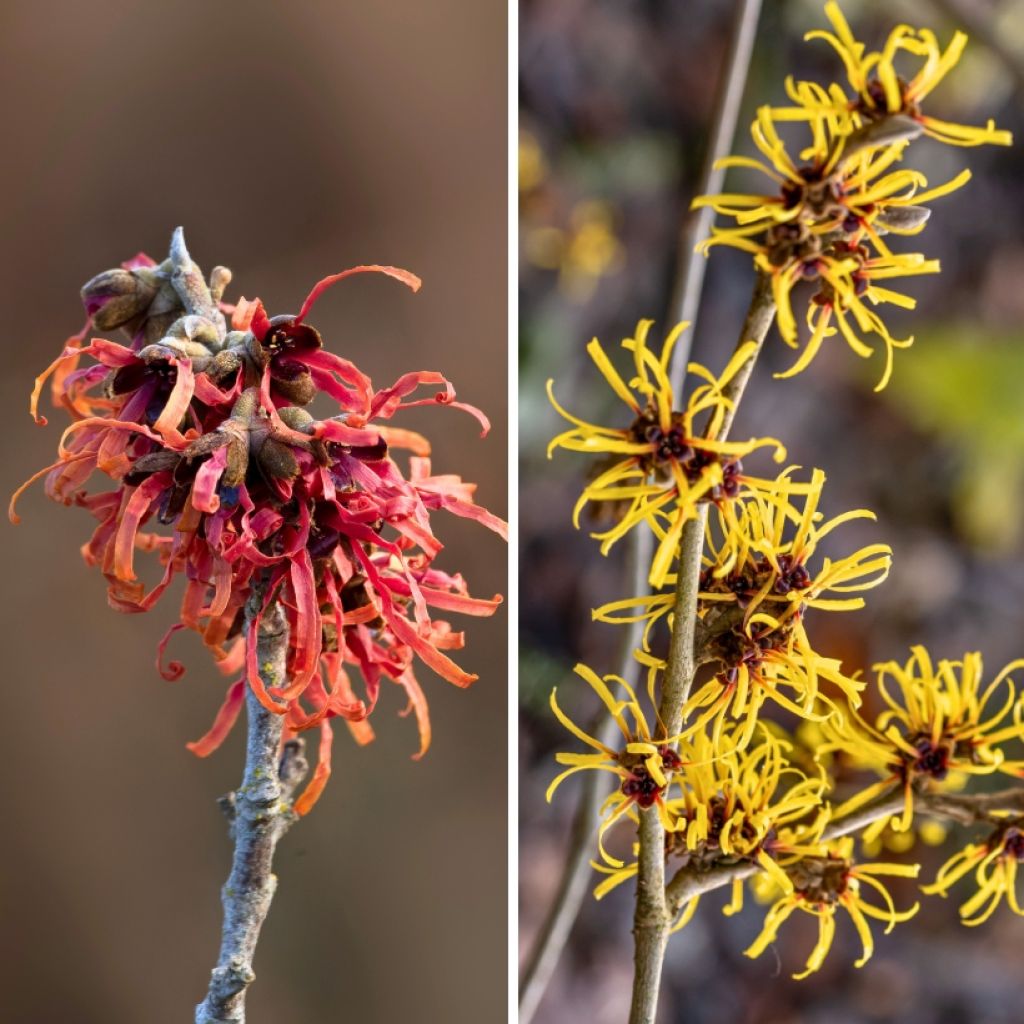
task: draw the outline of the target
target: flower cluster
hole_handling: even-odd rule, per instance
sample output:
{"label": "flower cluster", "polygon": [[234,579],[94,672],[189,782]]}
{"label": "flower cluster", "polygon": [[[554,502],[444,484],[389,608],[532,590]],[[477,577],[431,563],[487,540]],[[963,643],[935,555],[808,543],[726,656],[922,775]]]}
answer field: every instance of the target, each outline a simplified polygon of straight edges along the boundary
{"label": "flower cluster", "polygon": [[[957,661],[943,659],[934,664],[925,648],[917,646],[905,664],[892,662],[875,665],[876,683],[874,689],[885,705],[872,723],[851,707],[822,726],[829,741],[821,749],[843,752],[857,766],[869,768],[883,777],[837,808],[837,814],[848,814],[898,785],[904,794],[903,815],[892,823],[899,832],[908,830],[913,820],[915,790],[944,783],[951,774],[962,775],[1001,773],[1020,775],[1024,761],[1006,757],[1005,744],[1024,738],[1024,706],[1009,674],[1024,667],[1024,661],[1011,662],[986,685],[981,655],[973,651]],[[873,826],[869,836],[880,833],[887,823],[884,817]]]}
{"label": "flower cluster", "polygon": [[[918,234],[931,214],[926,204],[959,188],[971,178],[968,169],[934,189],[919,170],[892,168],[901,161],[910,142],[923,133],[956,145],[1011,144],[1010,134],[989,124],[983,129],[950,124],[923,114],[920,103],[957,63],[967,41],[961,32],[943,53],[931,31],[895,28],[882,51],[874,52],[855,40],[837,4],[828,3],[825,10],[836,32],[810,32],[808,38],[823,38],[834,46],[845,66],[853,96],[839,86],[787,80],[786,88],[794,107],[760,107],[750,134],[763,159],[726,157],[719,166],[758,169],[778,186],[772,194],[731,193],[697,197],[694,207],[707,206],[737,222],[735,227],[714,230],[701,249],[723,244],[752,253],[758,270],[770,278],[782,339],[791,347],[800,348],[798,322],[793,310],[792,293],[803,280],[815,284],[806,309],[809,336],[795,364],[779,377],[795,376],[810,364],[826,339],[840,333],[855,354],[867,358],[874,352],[863,336],[875,334],[884,345],[885,367],[876,389],[883,389],[891,376],[894,349],[909,347],[914,338],[895,338],[875,308],[886,303],[913,310],[915,299],[884,286],[887,279],[939,272],[939,262],[918,253],[893,254],[882,236]],[[809,131],[809,144],[793,157],[778,129],[786,123],[802,123]],[[899,77],[893,64],[902,54],[921,61],[920,69],[908,82]]]}
{"label": "flower cluster", "polygon": [[[238,675],[210,732],[190,748],[202,757],[218,747],[239,713],[247,684],[266,708],[284,716],[288,733],[321,728],[321,764],[296,810],[307,811],[327,780],[332,718],[344,718],[360,744],[374,737],[368,721],[385,678],[403,687],[419,726],[421,755],[431,740],[426,703],[414,672],[415,659],[462,688],[475,680],[446,654],[464,641],[435,611],[490,616],[501,600],[471,598],[462,577],[434,566],[442,546],[433,533],[433,513],[442,510],[474,520],[505,537],[506,525],[473,501],[474,487],[455,476],[432,473],[427,439],[386,423],[401,409],[424,404],[452,405],[474,414],[486,434],[488,422],[480,411],[455,401],[454,388],[437,372],[412,372],[380,390],[350,361],[329,351],[307,317],[325,289],[353,274],[378,271],[418,290],[418,278],[394,267],[364,265],[329,277],[316,284],[296,315],[268,317],[259,299],[224,308],[219,300],[230,275],[218,267],[207,286],[177,233],[170,258],[159,265],[142,255],[96,277],[82,288],[89,322],[35,384],[32,413],[49,378],[55,403],[72,414],[55,463],[40,472],[50,498],[87,509],[99,522],[82,554],[107,577],[110,605],[123,612],[149,611],[178,576],[185,581],[180,617],[160,644],[160,670],[170,679],[182,675],[180,663],[163,664],[164,649],[175,630],[197,631],[225,674]],[[282,609],[289,627],[288,678],[269,688],[261,677],[255,643],[261,620],[273,603]],[[148,591],[136,573],[137,552],[155,555],[163,574]],[[305,409],[319,394],[336,404],[338,415],[318,420]],[[85,487],[94,473],[112,481],[113,488],[91,493]],[[130,340],[123,344],[89,334],[121,328]],[[398,448],[411,451],[407,477],[392,456]],[[435,389],[428,398],[414,396],[421,386]]]}
{"label": "flower cluster", "polygon": [[772,437],[733,443],[718,439],[724,420],[734,407],[727,388],[752,355],[752,346],[741,347],[718,377],[696,362],[689,365],[689,372],[700,380],[683,409],[677,408],[675,390],[668,376],[673,348],[688,324],[682,322],[670,332],[657,355],[648,346],[647,337],[653,321],[640,321],[634,336],[623,341],[622,346],[631,356],[635,375],[624,381],[597,338],[588,345],[587,352],[617,397],[625,403],[633,419],[619,429],[592,424],[566,411],[554,397],[552,380],[547,383],[552,405],[574,427],[551,440],[548,456],[557,448],[603,456],[606,460],[580,496],[572,516],[577,527],[583,507],[592,502],[613,506],[614,526],[593,536],[602,541],[602,554],[637,524],[646,523],[659,534],[659,546],[651,567],[650,581],[653,586],[664,585],[685,521],[694,517],[700,502],[724,505],[742,494],[766,488],[772,494],[787,481],[771,483],[745,474],[741,459],[762,448],[771,448],[776,462],[784,461],[785,449]]}

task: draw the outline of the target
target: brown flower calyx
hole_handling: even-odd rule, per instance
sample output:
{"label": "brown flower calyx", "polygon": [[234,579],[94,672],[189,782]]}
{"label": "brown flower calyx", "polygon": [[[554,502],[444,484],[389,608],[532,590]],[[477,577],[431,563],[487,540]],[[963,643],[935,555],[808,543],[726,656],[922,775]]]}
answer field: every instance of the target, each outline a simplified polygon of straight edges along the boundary
{"label": "brown flower calyx", "polygon": [[[620,790],[624,795],[633,799],[642,809],[650,808],[663,794],[668,786],[660,786],[651,775],[646,766],[647,755],[623,751],[616,756],[619,764],[630,773],[621,784]],[[662,772],[669,778],[683,767],[682,762],[675,750],[670,746],[662,745],[658,749],[662,764]]]}
{"label": "brown flower calyx", "polygon": [[[158,472],[171,471],[175,496],[163,512],[172,518],[183,504],[201,461],[227,446],[226,468],[221,478],[221,488],[232,489],[246,481],[251,468],[255,468],[261,478],[292,479],[300,472],[295,450],[309,451],[320,465],[328,465],[330,460],[326,443],[312,436],[306,442],[282,434],[259,404],[259,392],[255,388],[244,391],[233,407],[231,417],[215,430],[196,438],[182,451],[159,450],[135,460],[124,481],[133,485]],[[280,419],[292,430],[311,435],[316,421],[304,410],[293,406],[279,409]]]}
{"label": "brown flower calyx", "polygon": [[752,565],[723,577],[715,576],[714,567],[706,567],[701,573],[700,588],[703,592],[733,595],[741,608],[747,607],[752,599],[764,590],[770,580],[771,584],[763,599],[767,601],[786,599],[791,592],[807,590],[814,583],[811,575],[802,561],[787,553],[776,556],[777,569],[765,556],[759,556]]}
{"label": "brown flower calyx", "polygon": [[746,666],[752,672],[760,668],[767,654],[772,651],[783,650],[788,646],[795,624],[793,619],[787,619],[774,629],[760,624],[754,625],[748,634],[740,625],[719,635],[710,645],[709,656],[723,665],[723,669],[716,677],[723,686],[731,686],[737,684],[740,667]]}
{"label": "brown flower calyx", "polygon": [[785,869],[797,893],[809,902],[815,904],[834,905],[849,888],[850,876],[853,862],[844,858],[829,855],[821,857],[808,856]]}
{"label": "brown flower calyx", "polygon": [[687,438],[683,428],[684,414],[673,411],[669,430],[663,430],[654,407],[647,407],[629,428],[630,436],[635,443],[649,445],[650,452],[639,457],[640,467],[660,482],[669,483],[673,478],[672,464],[680,466],[691,486],[701,480],[707,468],[715,464],[721,464],[723,479],[711,489],[703,500],[715,501],[734,497],[739,493],[742,465],[739,459],[724,459],[700,446],[700,439]]}
{"label": "brown flower calyx", "polygon": [[845,208],[842,203],[843,190],[840,178],[835,173],[826,175],[823,167],[808,165],[798,170],[799,181],[788,181],[782,188],[783,207],[787,210],[801,209],[801,215],[806,215],[815,223],[842,219],[845,214]]}

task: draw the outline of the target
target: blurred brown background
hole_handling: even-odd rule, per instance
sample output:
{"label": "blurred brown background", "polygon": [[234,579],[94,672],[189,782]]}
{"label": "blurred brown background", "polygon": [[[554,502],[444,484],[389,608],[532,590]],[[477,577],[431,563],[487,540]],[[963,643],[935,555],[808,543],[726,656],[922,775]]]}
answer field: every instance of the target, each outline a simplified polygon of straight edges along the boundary
{"label": "blurred brown background", "polygon": [[[89,277],[144,248],[159,260],[179,222],[204,270],[222,262],[236,273],[228,296],[260,294],[272,312],[294,312],[311,284],[327,273],[363,262],[398,263],[423,276],[425,288],[415,297],[391,281],[361,277],[329,292],[314,316],[329,348],[353,358],[382,386],[407,369],[437,368],[451,375],[461,398],[485,408],[495,427],[483,442],[470,418],[454,410],[413,410],[403,423],[431,434],[437,467],[480,482],[479,499],[500,515],[506,513],[506,13],[503,5],[460,2],[138,4],[66,2],[0,6],[2,305],[9,312],[2,342],[3,490],[53,458],[62,416],[37,429],[26,414],[32,379],[83,321],[77,288]],[[175,640],[189,673],[174,685],[156,675],[153,647],[177,612],[172,595],[149,616],[121,616],[106,608],[103,581],[77,555],[92,523],[88,514],[51,505],[36,487],[22,503],[23,525],[3,528],[4,841],[0,846],[0,1019],[19,1024],[158,1024],[190,1020],[215,960],[220,924],[219,889],[229,869],[229,842],[214,798],[236,785],[241,769],[240,734],[207,762],[193,758],[183,744],[206,731],[224,686],[193,638]],[[395,687],[385,690],[374,721],[379,741],[359,751],[338,728],[333,778],[315,812],[282,842],[276,864],[281,884],[256,959],[250,1021],[491,1021],[506,1007],[506,610],[491,620],[468,620],[469,644],[459,661],[482,678],[466,693],[421,670],[434,722],[434,747],[420,764],[409,760],[418,740]],[[474,592],[487,596],[506,588],[506,548],[485,530],[453,519],[443,524],[442,568],[464,569]]]}
{"label": "blurred brown background", "polygon": [[[565,427],[546,402],[543,382],[553,376],[565,407],[599,424],[622,410],[584,352],[594,334],[612,351],[643,316],[657,320],[651,338],[662,339],[680,217],[693,195],[707,140],[711,109],[735,4],[708,0],[655,0],[627,5],[611,0],[523,0],[520,31],[521,551],[521,951],[531,942],[559,873],[578,785],[570,779],[548,807],[542,797],[567,739],[546,705],[553,684],[575,720],[586,724],[597,710],[593,695],[570,676],[576,659],[605,672],[616,671],[618,631],[590,621],[593,605],[626,595],[619,558],[601,559],[586,531],[573,531],[569,515],[587,469],[584,459],[560,451],[549,463],[543,455],[548,438]],[[972,0],[962,3],[1011,57],[1011,66],[976,37],[953,75],[926,102],[936,116],[975,125],[991,117],[1017,135],[1015,148],[952,149],[924,140],[913,148],[912,163],[938,185],[969,165],[976,177],[960,193],[934,202],[932,222],[918,239],[902,239],[893,248],[941,258],[943,274],[899,283],[920,302],[916,314],[886,315],[895,336],[917,335],[913,349],[897,353],[893,382],[881,396],[871,393],[882,363],[858,360],[841,341],[825,347],[809,370],[793,380],[770,380],[793,359],[773,331],[738,419],[736,435],[772,434],[787,445],[792,463],[826,469],[825,513],[863,506],[877,511],[879,523],[850,524],[829,537],[831,556],[878,540],[893,544],[894,572],[860,613],[808,617],[815,647],[855,668],[906,655],[909,644],[923,641],[940,658],[980,649],[990,674],[1021,653],[1024,630],[1024,328],[1024,194],[1022,190],[1024,5],[1020,0]],[[1024,1017],[1024,922],[1004,908],[977,931],[961,927],[955,910],[971,887],[960,886],[949,900],[926,899],[919,917],[879,940],[874,960],[861,971],[851,968],[859,949],[848,921],[840,922],[836,946],[820,973],[800,984],[789,979],[814,944],[807,927],[784,927],[776,950],[753,962],[742,956],[765,914],[752,900],[740,919],[723,919],[713,897],[669,947],[662,998],[664,1024],[1018,1024]],[[535,1024],[619,1024],[626,1019],[632,973],[631,893],[625,888],[596,903],[589,898]],[[804,31],[826,26],[820,0],[765,0],[735,152],[752,153],[747,128],[758,103],[783,103],[785,74],[827,82],[842,72],[827,44],[801,42]],[[693,354],[718,372],[735,342],[753,282],[749,255],[717,248],[711,255]],[[958,25],[945,14],[953,0],[842,1],[856,35],[876,48],[900,21],[933,27],[945,43]],[[929,881],[951,847],[915,852]],[[726,190],[763,190],[765,179],[736,173]],[[897,891],[900,907],[914,901],[912,886]]]}

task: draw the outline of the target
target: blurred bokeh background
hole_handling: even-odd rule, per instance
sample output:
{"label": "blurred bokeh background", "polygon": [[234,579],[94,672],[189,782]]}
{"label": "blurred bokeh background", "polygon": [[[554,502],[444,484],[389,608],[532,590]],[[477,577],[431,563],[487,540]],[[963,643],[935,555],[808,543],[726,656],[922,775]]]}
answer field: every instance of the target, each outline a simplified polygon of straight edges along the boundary
{"label": "blurred bokeh background", "polygon": [[[7,492],[54,457],[62,416],[38,429],[26,412],[32,380],[84,321],[77,290],[92,275],[143,249],[160,259],[179,222],[201,267],[224,263],[236,273],[228,297],[259,294],[272,312],[294,312],[312,283],[327,273],[365,262],[395,263],[416,271],[426,282],[416,297],[386,278],[357,277],[321,299],[314,318],[330,349],[355,359],[381,387],[408,369],[447,371],[462,398],[487,410],[495,427],[483,442],[472,419],[452,409],[413,409],[403,423],[434,438],[435,467],[479,482],[478,500],[506,514],[507,40],[505,5],[457,2],[348,4],[44,2],[0,4],[2,304],[11,313],[2,340],[3,486]],[[51,505],[37,485],[22,502],[23,525],[3,528],[4,840],[0,847],[0,1018],[21,1024],[161,1024],[191,1019],[216,957],[220,924],[219,889],[229,870],[230,843],[215,798],[237,785],[243,763],[240,733],[207,762],[195,759],[183,745],[207,730],[224,686],[197,642],[178,636],[173,647],[189,671],[174,685],[161,680],[154,667],[155,644],[177,613],[174,595],[147,616],[121,616],[106,608],[103,580],[77,554],[93,523],[88,514]],[[422,669],[434,725],[433,749],[416,764],[417,736],[395,686],[384,691],[375,719],[378,742],[360,750],[338,729],[332,780],[314,813],[286,837],[278,851],[279,890],[256,958],[250,1021],[497,1021],[506,1007],[506,610],[491,620],[472,620],[461,663],[482,678],[464,693]],[[505,589],[507,556],[501,541],[472,523],[444,522],[441,567],[464,570],[474,591],[487,596]]]}
{"label": "blurred bokeh background", "polygon": [[[554,376],[564,405],[600,423],[616,404],[583,348],[596,334],[611,352],[643,316],[664,323],[681,217],[695,191],[734,4],[719,2],[619,4],[610,0],[523,0],[520,32],[521,518],[521,956],[530,945],[559,875],[579,783],[568,782],[549,808],[542,798],[566,738],[546,707],[552,685],[576,720],[587,723],[597,710],[590,691],[568,680],[577,659],[605,672],[617,670],[616,627],[591,623],[590,607],[627,594],[620,557],[601,559],[585,531],[574,532],[568,517],[583,480],[585,459],[560,452],[548,463],[544,446],[561,423],[547,405],[543,382]],[[915,164],[938,184],[970,165],[976,178],[961,192],[936,202],[927,232],[898,246],[942,259],[943,274],[908,282],[919,311],[890,321],[918,338],[912,350],[898,353],[893,383],[881,396],[871,393],[882,363],[859,361],[842,342],[826,346],[810,370],[790,381],[771,381],[768,372],[788,367],[792,355],[773,334],[737,422],[736,435],[767,434],[784,439],[793,462],[827,470],[826,514],[863,506],[878,512],[878,524],[852,524],[833,535],[833,553],[883,539],[895,548],[894,571],[864,611],[808,620],[815,647],[855,668],[906,655],[909,644],[923,641],[940,657],[980,649],[991,670],[1024,653],[1024,535],[1020,512],[1024,489],[1024,332],[1024,252],[1021,148],[957,150],[923,140],[915,146]],[[841,925],[835,949],[821,972],[802,984],[790,980],[814,941],[806,927],[784,928],[777,950],[751,962],[742,956],[764,914],[751,900],[740,919],[724,919],[713,897],[668,949],[661,1020],[691,1024],[728,1020],[746,1024],[1011,1023],[1021,1020],[1024,923],[1004,909],[978,932],[959,926],[956,900],[929,899],[916,919],[882,939],[871,965],[856,972],[853,928]],[[631,893],[625,889],[598,903],[588,899],[535,1022],[589,1021],[616,1024],[627,1017],[632,968]],[[973,0],[965,5],[1003,52],[975,38],[954,78],[930,98],[930,110],[950,120],[982,124],[989,116],[1024,139],[1021,83],[1024,64],[1024,5],[1018,0]],[[758,103],[782,102],[785,74],[827,81],[842,74],[828,45],[801,42],[804,31],[826,25],[818,0],[766,0],[735,152],[752,152],[746,128]],[[720,248],[711,254],[694,355],[718,371],[732,350],[753,281],[749,256]],[[955,27],[945,2],[842,3],[858,37],[878,44],[900,20],[933,26],[945,42]],[[951,849],[918,850],[927,879]],[[912,901],[912,888],[902,887],[899,904]],[[738,185],[763,180],[738,174]]]}

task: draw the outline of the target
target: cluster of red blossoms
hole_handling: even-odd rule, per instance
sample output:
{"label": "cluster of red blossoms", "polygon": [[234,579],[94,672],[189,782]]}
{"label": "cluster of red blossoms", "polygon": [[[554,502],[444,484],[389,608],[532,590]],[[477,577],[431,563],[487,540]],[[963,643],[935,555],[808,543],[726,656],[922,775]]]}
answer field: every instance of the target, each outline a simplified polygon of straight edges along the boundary
{"label": "cluster of red blossoms", "polygon": [[[123,612],[149,611],[179,574],[186,580],[180,618],[161,641],[157,664],[165,677],[176,680],[184,670],[178,662],[164,663],[164,648],[176,630],[195,629],[225,674],[236,677],[209,733],[188,748],[204,757],[219,746],[239,715],[247,684],[265,708],[285,716],[286,735],[320,727],[320,764],[295,810],[304,814],[317,799],[330,772],[331,719],[343,718],[361,745],[374,737],[368,722],[384,677],[402,685],[419,726],[420,757],[430,743],[427,706],[413,670],[415,657],[461,688],[475,681],[443,652],[463,647],[463,634],[433,615],[434,610],[490,616],[501,601],[471,598],[462,577],[432,567],[441,545],[434,535],[430,514],[439,509],[473,519],[507,538],[507,524],[473,502],[474,487],[454,475],[432,475],[429,442],[419,434],[381,424],[401,409],[424,404],[452,405],[474,414],[486,434],[489,423],[480,411],[456,401],[452,385],[437,372],[411,372],[379,391],[353,363],[328,351],[306,317],[323,290],[353,273],[382,272],[418,290],[418,278],[394,267],[361,266],[324,279],[310,293],[296,316],[268,317],[259,299],[228,306],[220,298],[231,274],[216,267],[208,284],[189,256],[179,228],[168,259],[159,265],[142,254],[91,280],[82,290],[89,322],[37,380],[30,408],[39,423],[38,400],[48,378],[54,399],[74,419],[60,441],[58,460],[27,482],[46,476],[45,490],[54,500],[88,509],[99,522],[82,555],[106,575],[110,605]],[[261,619],[275,601],[289,624],[288,678],[283,686],[266,686],[256,662],[256,639]],[[164,575],[148,592],[135,575],[135,552],[155,553]],[[304,408],[320,393],[336,402],[341,414],[317,421]],[[113,480],[113,489],[91,494],[84,487],[96,471]],[[90,335],[117,328],[131,337],[128,345]],[[408,477],[390,455],[395,448],[410,451]],[[429,398],[411,397],[422,385],[437,389]]]}

